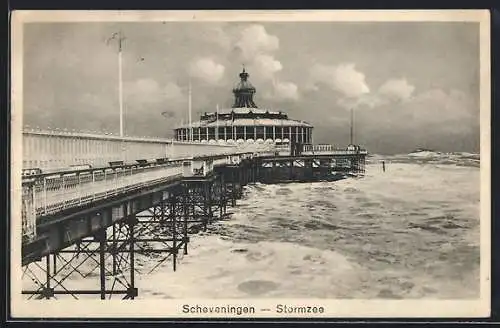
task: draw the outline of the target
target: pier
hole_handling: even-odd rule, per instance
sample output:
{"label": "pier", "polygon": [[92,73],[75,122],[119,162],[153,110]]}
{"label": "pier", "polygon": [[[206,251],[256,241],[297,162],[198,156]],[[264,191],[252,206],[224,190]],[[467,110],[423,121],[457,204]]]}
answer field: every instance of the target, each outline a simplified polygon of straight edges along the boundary
{"label": "pier", "polygon": [[[179,256],[188,256],[190,236],[198,231],[204,231],[212,222],[228,216],[228,207],[236,207],[244,186],[258,182],[264,183],[332,181],[351,175],[363,175],[367,151],[356,146],[341,149],[328,145],[300,145],[294,148],[289,144],[264,143],[246,144],[214,144],[178,141],[163,139],[123,137],[55,131],[24,131],[23,136],[22,224],[22,256],[23,278],[32,282],[31,287],[22,289],[27,298],[56,298],[64,294],[76,298],[86,295],[94,295],[103,299],[115,298],[134,299],[140,292],[135,280],[138,273],[137,256],[153,256],[158,263],[156,270],[165,270],[163,263],[170,261],[173,272],[177,268]],[[95,288],[73,289],[65,286],[71,275],[99,277]]]}

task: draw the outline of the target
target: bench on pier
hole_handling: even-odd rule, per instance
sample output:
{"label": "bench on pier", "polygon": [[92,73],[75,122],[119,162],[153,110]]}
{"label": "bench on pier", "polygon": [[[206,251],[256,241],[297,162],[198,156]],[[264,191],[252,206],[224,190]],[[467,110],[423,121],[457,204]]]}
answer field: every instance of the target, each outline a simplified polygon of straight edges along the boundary
{"label": "bench on pier", "polygon": [[156,161],[156,163],[161,164],[167,163],[168,162],[168,158],[157,158]]}
{"label": "bench on pier", "polygon": [[109,161],[109,165],[110,167],[114,167],[123,166],[124,164],[124,162],[122,161],[111,161],[110,163]]}

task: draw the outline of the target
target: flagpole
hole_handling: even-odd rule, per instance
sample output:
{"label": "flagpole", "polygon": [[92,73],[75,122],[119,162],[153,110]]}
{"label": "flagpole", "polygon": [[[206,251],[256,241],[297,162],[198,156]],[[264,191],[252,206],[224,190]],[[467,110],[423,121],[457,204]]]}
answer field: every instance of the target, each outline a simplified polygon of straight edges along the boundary
{"label": "flagpole", "polygon": [[218,118],[219,112],[219,104],[217,104],[216,109],[216,138],[215,138],[218,142],[219,136],[219,122]]}
{"label": "flagpole", "polygon": [[[184,129],[184,118],[181,118],[181,124],[180,122],[181,129],[181,133]],[[184,138],[183,138],[181,134],[181,140],[182,142]]]}
{"label": "flagpole", "polygon": [[123,62],[122,55],[123,41],[126,39],[123,34],[121,30],[119,32],[115,32],[111,37],[106,40],[106,45],[112,40],[116,40],[118,45],[118,91],[119,109],[120,131],[120,137],[123,137],[124,131],[123,108],[123,85],[122,70]]}
{"label": "flagpole", "polygon": [[352,107],[350,115],[351,113],[350,132],[350,144],[353,145],[354,139],[354,112]]}
{"label": "flagpole", "polygon": [[188,111],[189,129],[189,141],[192,141],[192,100],[192,92],[191,79],[189,79],[188,101]]}
{"label": "flagpole", "polygon": [[118,83],[119,117],[119,134],[122,139],[121,142],[121,156],[122,160],[126,161],[126,152],[125,143],[123,139],[124,133],[123,103],[123,85],[122,70],[123,62],[122,55],[123,41],[126,39],[123,34],[121,30],[117,31],[111,37],[106,40],[106,45],[112,40],[116,40],[118,44]]}
{"label": "flagpole", "polygon": [[122,40],[120,35],[119,44],[118,60],[119,72],[119,98],[120,118],[120,137],[123,137],[124,132],[123,119],[123,91],[122,70]]}

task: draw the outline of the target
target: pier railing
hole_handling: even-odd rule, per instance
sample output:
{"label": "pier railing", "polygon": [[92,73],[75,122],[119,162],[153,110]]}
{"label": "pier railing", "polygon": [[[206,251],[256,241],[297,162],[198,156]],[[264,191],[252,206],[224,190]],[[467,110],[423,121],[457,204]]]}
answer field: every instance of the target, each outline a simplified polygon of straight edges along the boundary
{"label": "pier railing", "polygon": [[75,173],[44,176],[33,180],[32,184],[28,183],[23,183],[23,188],[34,188],[34,203],[33,205],[36,210],[36,216],[44,216],[58,212],[65,209],[86,204],[86,203],[98,201],[122,193],[143,187],[147,184],[151,184],[162,181],[166,178],[181,176],[182,174],[179,164],[167,164],[147,168],[141,167],[126,167],[114,169],[108,168],[100,170],[86,171]]}
{"label": "pier railing", "polygon": [[[104,165],[97,167],[89,166],[85,169],[73,170],[65,169],[50,173],[35,170],[33,175],[24,176],[22,183],[22,213],[23,237],[30,238],[36,236],[36,226],[37,218],[55,214],[64,210],[93,203],[114,196],[183,177],[200,176],[205,176],[211,173],[215,166],[226,165],[238,165],[242,159],[257,156],[263,156],[290,155],[283,152],[285,148],[269,145],[265,147],[252,148],[248,147],[242,148],[222,148],[214,152],[205,153],[201,156],[195,156],[172,159],[165,158],[161,161],[129,164],[119,161],[120,165],[110,166]],[[305,145],[302,154],[307,155],[318,155],[322,154],[337,155],[351,155],[366,154],[366,150],[357,148],[351,149],[338,149],[331,145]],[[221,149],[227,152],[220,152]]]}
{"label": "pier railing", "polygon": [[186,141],[182,142],[163,138],[118,136],[109,134],[83,133],[58,130],[24,129],[22,138],[23,164],[23,169],[40,169],[45,172],[50,171],[55,171],[77,165],[86,165],[94,167],[104,166],[111,161],[120,161],[129,162],[138,159],[177,158],[184,158],[190,156],[221,154],[231,152],[238,152],[238,146],[226,144],[204,144]]}
{"label": "pier railing", "polygon": [[304,145],[302,152],[303,155],[317,155],[321,154],[342,155],[346,155],[367,154],[367,151],[356,146],[350,147],[346,149],[339,148],[333,145],[327,144],[319,144],[315,145]]}
{"label": "pier railing", "polygon": [[242,159],[252,157],[252,153],[231,153],[208,156],[180,159],[157,163],[148,163],[144,166],[127,164],[113,167],[109,166],[51,173],[45,173],[22,177],[22,215],[23,237],[29,239],[36,237],[36,228],[37,218],[54,214],[67,209],[85,205],[149,186],[176,180],[183,177],[204,176],[213,171],[214,165],[231,164]]}

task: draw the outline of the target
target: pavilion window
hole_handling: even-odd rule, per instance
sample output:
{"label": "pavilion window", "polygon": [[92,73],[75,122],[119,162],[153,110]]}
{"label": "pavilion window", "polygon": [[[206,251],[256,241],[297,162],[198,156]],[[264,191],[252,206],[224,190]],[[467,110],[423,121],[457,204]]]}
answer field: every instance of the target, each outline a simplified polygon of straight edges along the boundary
{"label": "pavilion window", "polygon": [[236,128],[236,139],[244,139],[244,127],[239,126],[237,127]]}
{"label": "pavilion window", "polygon": [[286,139],[288,138],[289,140],[290,127],[283,127],[283,138],[281,139]]}
{"label": "pavilion window", "polygon": [[221,139],[225,140],[225,127],[221,127],[219,126],[217,130],[217,139]]}
{"label": "pavilion window", "polygon": [[246,131],[248,140],[249,139],[254,139],[255,133],[255,128],[253,126],[249,126],[245,128],[247,129]]}
{"label": "pavilion window", "polygon": [[256,129],[256,139],[265,139],[265,134],[264,136],[265,131],[265,127],[261,126],[257,126]]}
{"label": "pavilion window", "polygon": [[267,127],[265,130],[265,140],[270,139],[274,140],[274,126],[272,127]]}
{"label": "pavilion window", "polygon": [[205,128],[201,128],[200,131],[200,139],[203,140],[208,140],[207,130]]}
{"label": "pavilion window", "polygon": [[276,127],[276,139],[281,139],[282,141],[283,137],[283,127]]}
{"label": "pavilion window", "polygon": [[199,139],[200,137],[200,128],[193,128],[193,140],[196,141],[201,140]]}
{"label": "pavilion window", "polygon": [[208,140],[214,140],[215,138],[215,128],[211,127],[212,128],[208,128]]}

